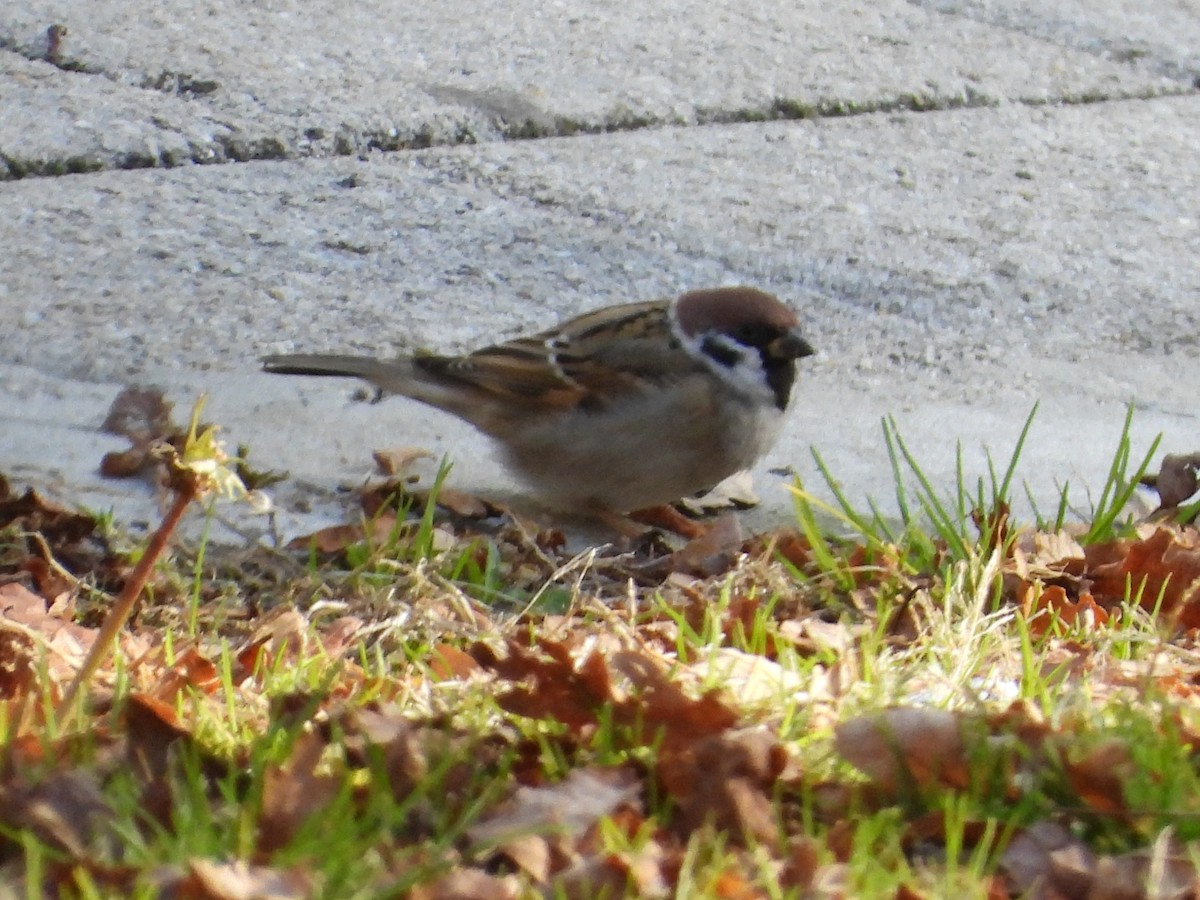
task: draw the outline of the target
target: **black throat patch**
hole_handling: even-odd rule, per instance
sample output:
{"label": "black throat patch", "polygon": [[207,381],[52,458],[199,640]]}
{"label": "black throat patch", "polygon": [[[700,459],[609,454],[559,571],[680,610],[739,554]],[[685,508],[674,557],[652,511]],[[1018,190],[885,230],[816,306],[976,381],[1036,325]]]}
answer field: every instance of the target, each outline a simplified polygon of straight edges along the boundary
{"label": "black throat patch", "polygon": [[787,407],[796,375],[795,360],[792,356],[780,356],[772,353],[770,349],[772,343],[783,334],[779,329],[767,326],[752,326],[743,328],[733,334],[717,335],[710,334],[701,341],[700,348],[707,356],[725,368],[731,368],[742,362],[748,353],[757,353],[767,385],[771,391],[777,408],[782,411]]}
{"label": "black throat patch", "polygon": [[759,348],[767,383],[773,394],[777,408],[781,411],[786,410],[790,397],[790,392],[795,380],[796,372],[794,360],[790,359],[782,359],[771,355],[763,348]]}

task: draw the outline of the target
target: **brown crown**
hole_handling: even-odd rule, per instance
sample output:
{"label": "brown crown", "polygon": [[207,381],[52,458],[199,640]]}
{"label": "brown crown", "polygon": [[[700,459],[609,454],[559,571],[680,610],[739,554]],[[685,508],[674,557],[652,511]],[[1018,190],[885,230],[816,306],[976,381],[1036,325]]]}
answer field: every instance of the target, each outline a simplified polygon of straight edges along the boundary
{"label": "brown crown", "polygon": [[711,330],[730,332],[742,326],[754,324],[768,325],[783,332],[795,328],[799,323],[797,316],[773,295],[751,287],[725,287],[686,292],[677,300],[677,315],[681,329],[689,336]]}

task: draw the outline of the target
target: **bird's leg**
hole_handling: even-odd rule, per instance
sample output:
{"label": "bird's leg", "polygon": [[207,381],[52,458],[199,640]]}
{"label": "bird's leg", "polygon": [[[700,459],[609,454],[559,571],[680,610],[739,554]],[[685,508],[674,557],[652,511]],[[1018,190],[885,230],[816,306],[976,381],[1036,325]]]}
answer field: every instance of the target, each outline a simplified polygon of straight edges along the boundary
{"label": "bird's leg", "polygon": [[687,517],[673,506],[665,504],[632,511],[627,518],[633,524],[639,523],[653,527],[657,527],[691,540],[704,535],[708,530],[708,526]]}
{"label": "bird's leg", "polygon": [[629,516],[618,513],[603,505],[595,505],[590,510],[590,514],[604,526],[610,529],[622,538],[632,541],[642,538],[652,530],[651,524],[641,524]]}

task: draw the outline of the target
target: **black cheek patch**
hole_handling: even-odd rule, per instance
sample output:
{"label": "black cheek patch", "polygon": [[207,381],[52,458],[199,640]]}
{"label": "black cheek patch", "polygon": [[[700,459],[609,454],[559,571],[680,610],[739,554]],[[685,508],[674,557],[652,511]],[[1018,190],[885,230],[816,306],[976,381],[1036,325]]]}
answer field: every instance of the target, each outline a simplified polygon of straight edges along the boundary
{"label": "black cheek patch", "polygon": [[707,336],[701,343],[701,349],[705,354],[724,367],[731,368],[742,360],[744,354],[711,336]]}

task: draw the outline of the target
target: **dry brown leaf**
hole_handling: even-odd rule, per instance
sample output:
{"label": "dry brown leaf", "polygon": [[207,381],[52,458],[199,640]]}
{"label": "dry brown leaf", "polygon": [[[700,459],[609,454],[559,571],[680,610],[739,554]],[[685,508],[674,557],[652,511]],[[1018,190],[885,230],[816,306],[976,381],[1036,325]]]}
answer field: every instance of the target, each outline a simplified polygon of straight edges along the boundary
{"label": "dry brown leaf", "polygon": [[433,767],[443,770],[440,795],[436,800],[440,815],[459,804],[481,771],[487,771],[498,754],[498,748],[467,736],[434,728],[409,725],[384,746],[385,763],[393,793],[398,802],[405,803],[414,790],[418,790]]}
{"label": "dry brown leaf", "polygon": [[237,650],[234,656],[236,665],[232,674],[234,684],[239,684],[259,671],[259,662],[263,659],[264,649],[269,638],[264,637],[252,641]]}
{"label": "dry brown leaf", "polygon": [[390,477],[406,473],[413,468],[418,461],[424,459],[432,460],[437,458],[433,453],[423,448],[410,446],[390,449],[377,449],[372,452],[373,459],[380,474]]}
{"label": "dry brown leaf", "polygon": [[1064,766],[1069,782],[1084,804],[1097,812],[1114,815],[1123,815],[1126,811],[1124,785],[1133,774],[1133,762],[1128,745],[1123,741],[1114,739],[1105,742],[1077,761],[1064,760]]}
{"label": "dry brown leaf", "polygon": [[131,478],[145,470],[152,460],[146,449],[131,448],[121,451],[111,451],[104,454],[97,470],[101,476],[108,478]]}
{"label": "dry brown leaf", "polygon": [[753,474],[748,471],[742,471],[730,476],[705,493],[697,497],[683,498],[677,504],[690,514],[700,516],[731,508],[740,509],[748,509],[758,505],[760,500],[753,488]]}
{"label": "dry brown leaf", "polygon": [[722,515],[702,534],[692,540],[672,556],[674,570],[687,572],[703,576],[718,574],[728,569],[745,541],[740,519],[735,513],[730,512]]}
{"label": "dry brown leaf", "polygon": [[[8,626],[0,616],[0,700],[21,700],[33,692],[38,680],[42,655],[36,637],[25,630]],[[61,681],[72,677],[73,669],[62,674]]]}
{"label": "dry brown leaf", "polygon": [[331,554],[341,553],[350,546],[367,539],[378,544],[386,543],[394,533],[396,526],[396,517],[388,513],[381,513],[368,519],[366,525],[360,523],[336,525],[321,529],[311,534],[297,537],[288,542],[288,548],[306,550],[311,548],[320,553]]}
{"label": "dry brown leaf", "polygon": [[1027,529],[1020,532],[1014,542],[1012,555],[1006,569],[1025,581],[1039,580],[1052,581],[1064,576],[1076,578],[1084,573],[1087,563],[1084,549],[1072,534],[1064,530],[1053,533],[1048,533]]}
{"label": "dry brown leaf", "polygon": [[1056,621],[1069,627],[1080,621],[1093,628],[1106,626],[1110,620],[1110,614],[1097,604],[1090,593],[1083,593],[1074,601],[1069,598],[1065,589],[1058,585],[1050,585],[1039,591],[1037,585],[1022,582],[1017,591],[1017,601],[1033,635],[1041,638]]}
{"label": "dry brown leaf", "polygon": [[[574,769],[562,782],[538,787],[518,786],[512,797],[467,832],[476,852],[491,845],[542,885],[549,880],[555,855],[565,860],[575,844],[599,819],[613,815],[620,806],[637,806],[641,787],[639,778],[629,769]],[[564,851],[556,855],[555,850],[561,846]]]}
{"label": "dry brown leaf", "polygon": [[1089,899],[1108,900],[1135,896],[1157,898],[1194,898],[1200,885],[1200,872],[1191,845],[1178,840],[1170,828],[1163,828],[1151,846],[1116,856],[1101,857],[1095,867],[1094,878]]}
{"label": "dry brown leaf", "polygon": [[823,844],[817,839],[808,835],[797,835],[790,838],[783,859],[784,864],[779,876],[780,886],[785,889],[798,890],[802,896],[807,896],[814,884],[821,862]]}
{"label": "dry brown leaf", "polygon": [[416,886],[408,894],[409,900],[515,900],[520,894],[520,884],[516,876],[498,876],[490,874],[481,869],[464,867],[455,869],[431,883]]}
{"label": "dry brown leaf", "polygon": [[168,773],[169,755],[174,745],[192,741],[191,733],[180,724],[173,707],[147,694],[131,694],[128,699],[124,711],[127,734],[127,755],[144,782],[165,778]]}
{"label": "dry brown leaf", "polygon": [[847,863],[853,855],[856,830],[856,825],[845,819],[840,819],[833,824],[826,836],[826,846],[839,863]]}
{"label": "dry brown leaf", "polygon": [[37,593],[51,601],[49,612],[53,615],[69,620],[73,617],[75,606],[75,592],[76,580],[65,574],[60,566],[51,564],[43,557],[31,556],[20,562],[20,570],[28,574]]}
{"label": "dry brown leaf", "polygon": [[969,775],[962,717],[946,710],[915,708],[893,708],[877,714],[864,715],[840,724],[835,731],[835,746],[843,757],[885,790],[891,791],[910,786],[922,788],[938,785],[966,787]]}
{"label": "dry brown leaf", "polygon": [[398,803],[412,803],[413,793],[426,794],[424,784],[432,771],[440,772],[440,789],[437,796],[420,802],[410,817],[413,829],[432,816],[442,819],[460,804],[474,801],[467,797],[477,786],[480,775],[496,764],[504,746],[503,742],[482,740],[445,727],[417,725],[407,720],[399,708],[365,708],[355,704],[329,713],[329,724],[343,734],[342,743],[348,763],[354,766],[369,766],[382,755],[390,789]]}
{"label": "dry brown leaf", "polygon": [[429,664],[430,670],[434,677],[439,680],[465,679],[474,673],[480,671],[481,667],[471,655],[452,645],[442,643],[434,646],[431,651]]}
{"label": "dry brown leaf", "polygon": [[688,746],[698,739],[719,734],[733,727],[740,719],[739,713],[725,702],[718,691],[709,691],[698,698],[692,698],[678,685],[670,680],[661,664],[645,653],[626,650],[613,654],[610,661],[612,669],[627,678],[637,690],[636,701],[631,701],[624,711],[622,721],[630,725],[641,722],[645,727],[645,741],[659,741],[663,750],[670,750],[680,746]]}
{"label": "dry brown leaf", "polygon": [[794,529],[784,529],[771,533],[752,538],[744,550],[753,557],[761,557],[773,552],[799,570],[803,570],[813,559],[812,546],[806,537]]}
{"label": "dry brown leaf", "polygon": [[132,694],[127,698],[123,710],[126,766],[135,774],[142,786],[140,805],[147,815],[164,824],[171,822],[177,797],[169,783],[174,769],[171,761],[183,751],[199,760],[201,776],[206,779],[224,778],[228,771],[228,764],[202,748],[175,716],[174,709],[146,694]]}
{"label": "dry brown leaf", "polygon": [[[415,489],[402,478],[390,478],[385,482],[364,488],[360,493],[360,501],[363,512],[369,518],[377,517],[382,510],[398,510],[406,501],[411,503],[413,508],[419,510],[425,508],[431,496],[431,490]],[[495,517],[504,514],[503,508],[483,498],[444,484],[439,489],[436,498],[437,506],[458,517],[468,519],[482,519]]]}
{"label": "dry brown leaf", "polygon": [[1118,603],[1126,596],[1127,585],[1131,596],[1140,598],[1140,604],[1147,609],[1158,607],[1161,613],[1173,616],[1186,629],[1200,626],[1200,532],[1160,525],[1138,540],[1121,540],[1087,547],[1085,552],[1089,563],[1087,576],[1091,581],[1091,593],[1103,602]]}
{"label": "dry brown leaf", "polygon": [[419,728],[400,714],[399,710],[352,706],[330,712],[330,722],[337,725],[344,735],[343,743],[354,764],[365,764],[367,758],[365,748],[369,746],[378,747],[386,746]]}
{"label": "dry brown leaf", "polygon": [[316,769],[326,746],[324,739],[314,732],[304,732],[298,738],[286,763],[269,767],[264,774],[261,815],[258,832],[259,849],[266,854],[287,846],[310,818],[321,813],[334,799],[343,788],[344,778],[335,774],[317,774]]}
{"label": "dry brown leaf", "polygon": [[997,501],[995,506],[991,510],[985,511],[979,508],[973,509],[971,513],[972,521],[980,533],[981,537],[987,537],[987,542],[982,551],[984,556],[990,556],[996,549],[1005,547],[1010,533],[1009,526],[1010,508],[1008,504],[1002,501]]}
{"label": "dry brown leaf", "polygon": [[102,432],[143,441],[167,435],[175,428],[171,420],[173,404],[166,400],[163,389],[151,386],[143,387],[129,386],[120,391],[114,399],[100,428]]}
{"label": "dry brown leaf", "polygon": [[[541,639],[528,648],[510,640],[503,658],[485,644],[476,644],[470,653],[479,664],[517,685],[496,697],[500,706],[510,712],[533,718],[552,718],[567,726],[575,736],[590,732],[602,712],[616,724],[626,727],[626,737],[642,745],[656,745],[668,750],[726,730],[738,721],[738,713],[724,702],[715,691],[693,699],[667,677],[660,663],[645,653],[628,650],[612,652],[608,661],[594,647],[576,664],[568,644]],[[615,690],[612,681],[614,672],[626,678],[634,690],[628,695]]]}
{"label": "dry brown leaf", "polygon": [[44,843],[77,860],[111,854],[118,837],[108,829],[114,815],[92,773],[84,770],[58,770],[50,772],[35,784],[21,784],[14,779],[0,786],[0,819],[9,833],[22,829],[29,829]]}
{"label": "dry brown leaf", "polygon": [[1041,710],[1029,700],[1014,700],[1008,707],[988,717],[987,726],[992,734],[1012,734],[1031,751],[1038,752],[1054,732]]}
{"label": "dry brown leaf", "polygon": [[0,584],[0,615],[7,621],[20,623],[31,629],[37,630],[48,620],[53,620],[53,628],[62,621],[49,614],[47,601],[42,597],[34,593],[19,583]]}
{"label": "dry brown leaf", "polygon": [[[1072,842],[1063,847],[1050,851],[1047,855],[1048,877],[1044,880],[1070,897],[1093,897],[1098,864],[1104,860],[1098,860],[1090,848],[1078,842]],[[1142,897],[1140,892],[1132,896]]]}
{"label": "dry brown leaf", "polygon": [[[495,505],[484,499],[470,493],[453,488],[443,486],[439,491],[436,498],[437,505],[455,515],[466,519],[484,519],[499,515],[503,512],[502,508]],[[427,495],[418,493],[418,501],[424,503],[427,499]]]}
{"label": "dry brown leaf", "polygon": [[156,444],[165,443],[181,448],[187,433],[171,420],[173,405],[166,399],[162,390],[155,387],[130,387],[124,388],[115,398],[101,427],[104,432],[126,437],[132,445],[128,450],[105,453],[98,469],[103,476],[117,478],[130,477],[144,473],[153,473],[162,478],[165,472],[160,460],[153,451]]}
{"label": "dry brown leaf", "polygon": [[102,590],[119,591],[129,570],[129,563],[115,553],[107,541],[96,533],[97,523],[92,516],[64,508],[48,501],[30,488],[20,497],[14,494],[7,480],[0,474],[0,529],[10,525],[21,534],[7,547],[1,572],[7,582],[18,578],[27,584],[32,582],[39,593],[64,607],[72,603],[76,583],[73,576],[86,576],[91,584]]}
{"label": "dry brown leaf", "polygon": [[831,653],[839,657],[844,655],[853,647],[856,636],[854,628],[844,621],[828,622],[814,615],[801,620],[790,619],[779,624],[780,633],[791,641],[797,651],[806,656],[821,653]]}
{"label": "dry brown leaf", "polygon": [[309,643],[309,621],[299,610],[289,607],[281,606],[260,616],[250,640],[253,645],[265,641],[265,648],[272,659],[282,657],[291,660],[305,656]]}
{"label": "dry brown leaf", "polygon": [[[29,688],[34,672],[30,667],[41,662],[41,647],[49,651],[46,661],[51,678],[57,685],[71,680],[96,637],[96,630],[78,625],[51,613],[45,600],[18,583],[0,584],[0,696],[18,696],[22,686]],[[127,635],[122,635],[122,648],[128,652],[139,642]],[[136,651],[129,654],[134,657],[138,655]]]}
{"label": "dry brown leaf", "polygon": [[631,896],[642,898],[655,898],[672,896],[664,871],[663,852],[657,842],[649,842],[637,853],[609,853],[588,857],[555,876],[546,893],[550,896],[567,900],[589,900],[593,898]]}
{"label": "dry brown leaf", "polygon": [[515,793],[502,806],[468,829],[468,835],[476,844],[501,843],[509,836],[525,833],[561,833],[580,838],[600,818],[611,815],[622,805],[639,807],[640,779],[631,769],[592,767],[573,769],[562,781],[534,788],[518,786]]}
{"label": "dry brown leaf", "polygon": [[599,713],[613,698],[605,662],[597,653],[589,654],[577,668],[567,647],[559,642],[543,640],[530,649],[511,641],[507,644],[507,654],[501,658],[488,645],[476,644],[470,654],[482,666],[519,686],[497,696],[497,703],[509,712],[532,718],[552,718],[567,726],[576,734],[595,725]]}
{"label": "dry brown leaf", "polygon": [[7,480],[0,476],[0,527],[15,525],[23,531],[40,533],[57,552],[58,545],[76,543],[92,535],[96,528],[96,520],[91,516],[62,507],[43,498],[33,488],[27,488],[23,495],[17,496],[13,494]]}
{"label": "dry brown leaf", "polygon": [[[1081,853],[1090,856],[1090,852],[1080,840],[1061,824],[1049,821],[1036,823],[1014,835],[1000,857],[1000,868],[1006,875],[1015,896],[1027,896],[1039,884],[1045,885],[1053,872],[1052,854],[1068,851],[1064,856]],[[1065,896],[1083,896],[1073,891]],[[1090,870],[1092,862],[1087,862],[1086,867]]]}
{"label": "dry brown leaf", "polygon": [[400,479],[389,479],[384,482],[362,487],[359,492],[359,501],[363,514],[369,519],[373,519],[386,511],[395,519],[394,513],[401,507],[401,499],[411,497],[407,485]]}
{"label": "dry brown leaf", "polygon": [[178,693],[186,687],[191,687],[211,695],[220,688],[220,679],[216,665],[194,647],[189,647],[177,654],[175,664],[161,671],[156,682],[147,693],[158,701],[173,702]]}
{"label": "dry brown leaf", "polygon": [[1148,475],[1143,478],[1141,483],[1152,488],[1159,494],[1160,500],[1159,510],[1164,510],[1176,508],[1200,491],[1200,453],[1182,455],[1169,454],[1164,457],[1158,475]]}
{"label": "dry brown leaf", "polygon": [[313,896],[315,885],[311,876],[300,869],[282,870],[250,865],[242,861],[222,862],[194,858],[188,864],[188,873],[184,876],[161,883],[162,896],[185,897],[191,900],[302,900]]}
{"label": "dry brown leaf", "polygon": [[332,658],[339,658],[347,649],[357,646],[357,640],[365,624],[363,620],[356,616],[341,616],[322,628],[319,635],[320,642],[326,654]]}
{"label": "dry brown leaf", "polygon": [[678,550],[655,557],[644,563],[630,567],[630,571],[642,581],[659,581],[671,577],[678,579],[682,576],[697,578],[712,577],[726,571],[733,565],[745,542],[745,538],[738,515],[731,512],[724,514],[707,527],[693,522],[686,530],[680,527],[669,527],[658,521],[659,526],[690,538],[687,544]]}
{"label": "dry brown leaf", "polygon": [[773,736],[760,728],[704,737],[690,744],[661,750],[656,769],[660,783],[679,808],[675,824],[686,836],[708,823],[741,839],[772,844],[780,837],[771,799],[772,788],[787,765],[787,752]]}
{"label": "dry brown leaf", "polygon": [[760,886],[748,875],[744,872],[727,866],[706,886],[713,896],[722,900],[767,900],[773,895],[764,888]]}

